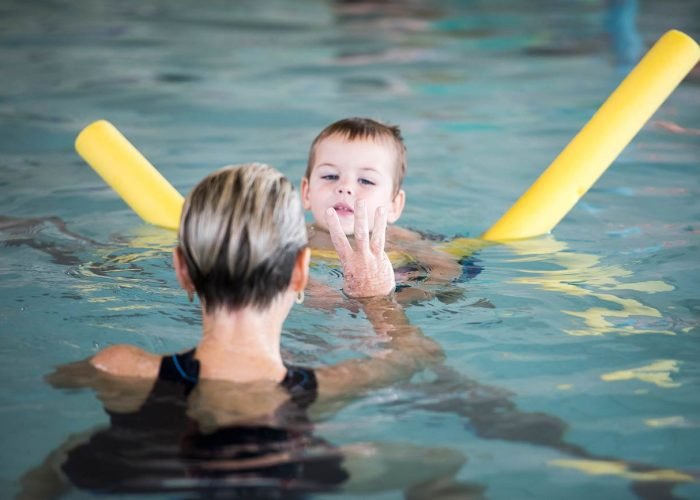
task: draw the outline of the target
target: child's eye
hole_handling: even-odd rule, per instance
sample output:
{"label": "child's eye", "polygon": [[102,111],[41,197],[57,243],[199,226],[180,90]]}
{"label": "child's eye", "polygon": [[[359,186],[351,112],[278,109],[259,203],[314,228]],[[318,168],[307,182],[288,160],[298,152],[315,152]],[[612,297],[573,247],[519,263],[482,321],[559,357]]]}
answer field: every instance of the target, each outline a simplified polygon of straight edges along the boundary
{"label": "child's eye", "polygon": [[361,177],[358,181],[360,184],[365,185],[375,185],[375,183],[368,179],[362,178]]}
{"label": "child's eye", "polygon": [[322,176],[321,175],[321,179],[326,180],[338,180],[339,176],[335,174],[327,174]]}

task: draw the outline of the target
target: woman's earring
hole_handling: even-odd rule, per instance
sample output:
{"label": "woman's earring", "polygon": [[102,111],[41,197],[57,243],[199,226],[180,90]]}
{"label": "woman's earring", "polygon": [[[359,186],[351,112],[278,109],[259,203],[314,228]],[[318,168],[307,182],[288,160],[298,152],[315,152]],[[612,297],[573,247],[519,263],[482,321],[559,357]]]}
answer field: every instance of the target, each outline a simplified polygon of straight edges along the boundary
{"label": "woman's earring", "polygon": [[191,290],[188,290],[187,293],[190,304],[191,303],[193,302],[194,294],[195,293]]}
{"label": "woman's earring", "polygon": [[298,292],[297,292],[296,296],[295,301],[297,304],[302,304],[304,301],[304,291],[302,290]]}

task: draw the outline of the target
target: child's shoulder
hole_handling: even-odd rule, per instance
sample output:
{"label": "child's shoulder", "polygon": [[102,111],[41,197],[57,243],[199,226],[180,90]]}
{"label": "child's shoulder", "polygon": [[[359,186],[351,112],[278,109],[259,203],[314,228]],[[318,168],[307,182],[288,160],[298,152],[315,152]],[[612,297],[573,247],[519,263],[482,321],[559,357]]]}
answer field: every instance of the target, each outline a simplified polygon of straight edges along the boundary
{"label": "child's shoulder", "polygon": [[387,236],[386,238],[388,242],[411,242],[420,241],[424,239],[422,235],[415,231],[405,228],[397,226],[392,225],[387,227]]}

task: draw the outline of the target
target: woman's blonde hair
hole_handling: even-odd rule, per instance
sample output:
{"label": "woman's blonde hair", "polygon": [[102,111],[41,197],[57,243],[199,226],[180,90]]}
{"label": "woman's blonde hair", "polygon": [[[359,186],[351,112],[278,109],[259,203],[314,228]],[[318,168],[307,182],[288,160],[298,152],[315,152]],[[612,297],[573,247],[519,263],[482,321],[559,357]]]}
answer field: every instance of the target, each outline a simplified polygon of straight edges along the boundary
{"label": "woman's blonde hair", "polygon": [[201,181],[187,197],[183,209],[179,231],[179,245],[195,288],[206,309],[210,312],[221,307],[232,310],[251,305],[264,309],[289,285],[297,255],[308,243],[303,211],[300,200],[291,182],[275,169],[267,165],[253,163],[225,167],[214,172]]}

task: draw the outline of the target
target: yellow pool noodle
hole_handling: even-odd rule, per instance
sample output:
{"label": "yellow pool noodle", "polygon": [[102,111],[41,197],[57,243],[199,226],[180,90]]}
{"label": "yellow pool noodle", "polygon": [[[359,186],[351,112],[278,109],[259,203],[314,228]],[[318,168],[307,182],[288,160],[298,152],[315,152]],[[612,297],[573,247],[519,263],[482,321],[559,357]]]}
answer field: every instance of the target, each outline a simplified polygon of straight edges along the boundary
{"label": "yellow pool noodle", "polygon": [[[596,181],[698,61],[700,57],[700,48],[690,37],[678,31],[672,30],[665,34],[630,73],[597,112],[540,177],[502,217],[478,239],[458,238],[440,246],[442,250],[458,256],[468,255],[495,242],[533,237],[549,233]],[[183,198],[116,128],[106,121],[100,120],[86,127],[76,139],[76,150],[142,219],[152,224],[177,230],[183,202]]]}
{"label": "yellow pool noodle", "polygon": [[77,152],[102,178],[109,186],[113,188],[132,209],[146,222],[169,229],[178,229],[184,198],[128,140],[108,121],[100,120],[85,127],[76,138],[75,145]]}
{"label": "yellow pool noodle", "polygon": [[[481,239],[498,242],[538,236],[550,232],[604,172],[700,59],[700,47],[692,38],[678,31],[672,30],[662,36],[604,103],[589,121],[534,183],[494,225],[482,235]],[[451,250],[460,245],[456,239]]]}

